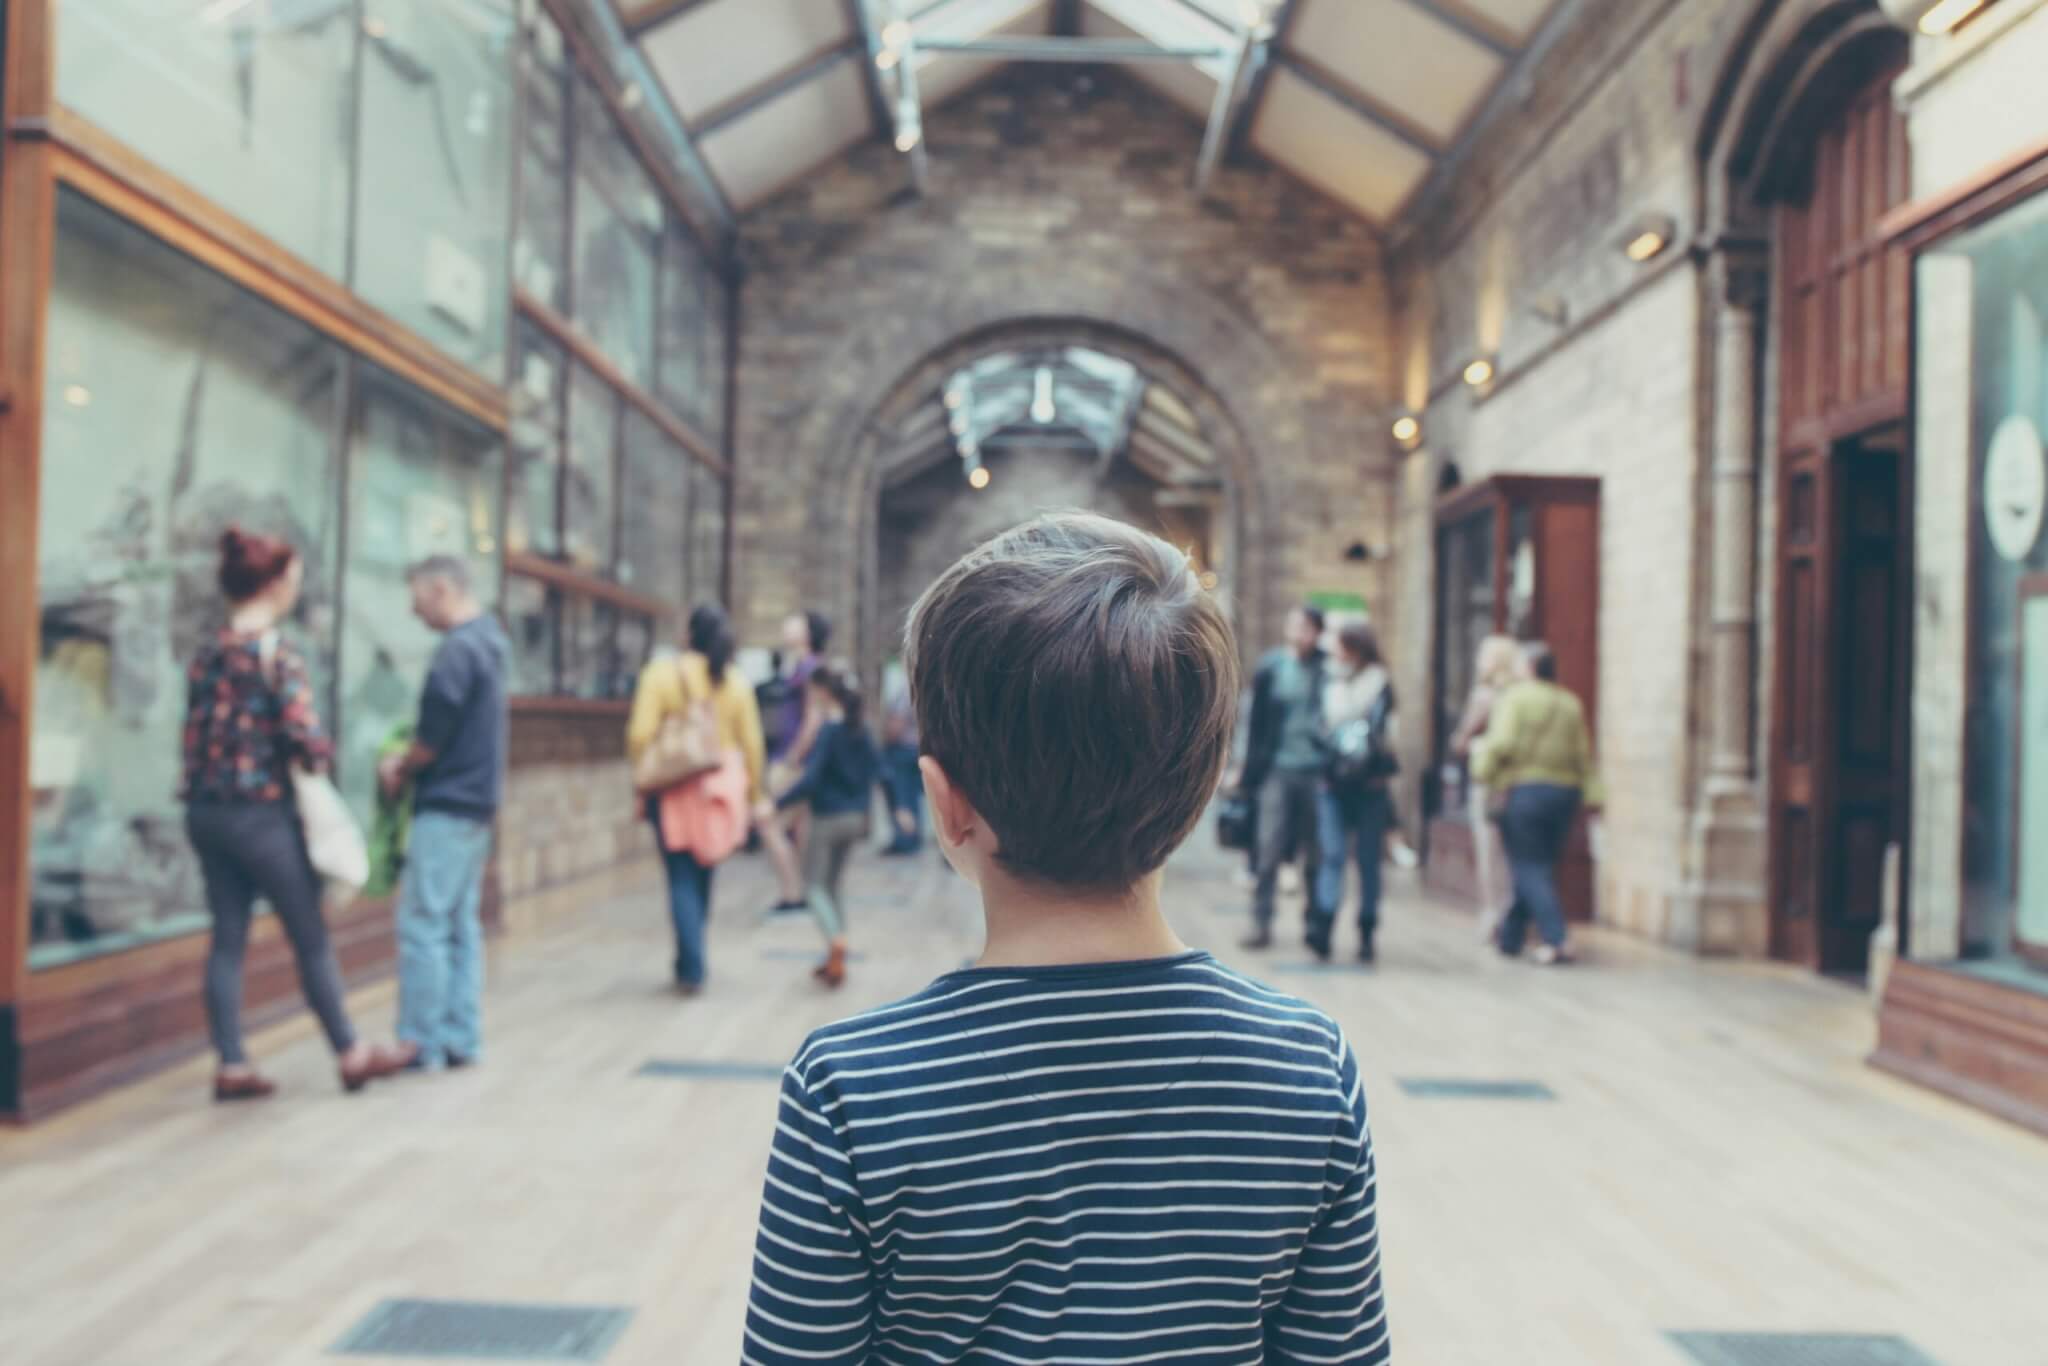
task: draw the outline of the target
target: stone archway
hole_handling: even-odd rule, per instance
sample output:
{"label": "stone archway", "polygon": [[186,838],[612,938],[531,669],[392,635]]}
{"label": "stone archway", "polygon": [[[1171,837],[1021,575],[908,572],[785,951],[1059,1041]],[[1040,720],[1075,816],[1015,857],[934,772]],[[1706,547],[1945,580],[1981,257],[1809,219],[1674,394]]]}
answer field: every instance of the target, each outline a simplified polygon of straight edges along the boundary
{"label": "stone archway", "polygon": [[1155,385],[1165,386],[1195,417],[1203,437],[1216,452],[1223,476],[1220,568],[1224,581],[1221,586],[1247,655],[1263,641],[1269,579],[1258,476],[1245,434],[1206,383],[1177,357],[1128,329],[1077,318],[1031,318],[995,324],[954,340],[922,358],[900,377],[837,455],[841,457],[819,484],[829,498],[835,473],[849,516],[834,525],[850,527],[856,539],[851,547],[816,546],[825,574],[849,552],[860,565],[854,614],[864,665],[872,667],[886,651],[897,622],[877,619],[877,583],[886,437],[919,404],[929,402],[950,374],[986,356],[1002,352],[1083,346],[1132,363]]}
{"label": "stone archway", "polygon": [[1703,258],[1700,393],[1706,398],[1702,498],[1708,510],[1700,550],[1710,568],[1698,633],[1706,663],[1700,773],[1686,862],[1686,926],[1677,937],[1704,951],[1760,956],[1769,946],[1769,839],[1765,791],[1771,730],[1769,681],[1777,664],[1771,644],[1777,445],[1773,419],[1778,378],[1769,311],[1772,278],[1771,205],[1803,112],[1829,73],[1858,48],[1905,42],[1874,0],[1754,0],[1746,20],[1733,32],[1696,132],[1698,240]]}
{"label": "stone archway", "polygon": [[1107,291],[1049,261],[1012,264],[969,290],[928,295],[906,303],[918,311],[890,319],[887,346],[856,330],[836,348],[827,366],[837,378],[834,400],[816,403],[793,425],[791,438],[800,448],[818,453],[806,499],[809,531],[795,569],[804,597],[856,626],[862,656],[876,653],[862,607],[873,600],[878,434],[889,429],[889,414],[937,386],[940,376],[977,353],[1008,342],[1059,339],[1088,344],[1124,357],[1170,384],[1193,409],[1228,475],[1234,610],[1243,649],[1256,649],[1277,619],[1278,586],[1301,576],[1275,530],[1294,490],[1281,462],[1261,458],[1262,450],[1308,442],[1315,426],[1299,398],[1293,368],[1257,327],[1211,296],[1131,271]]}

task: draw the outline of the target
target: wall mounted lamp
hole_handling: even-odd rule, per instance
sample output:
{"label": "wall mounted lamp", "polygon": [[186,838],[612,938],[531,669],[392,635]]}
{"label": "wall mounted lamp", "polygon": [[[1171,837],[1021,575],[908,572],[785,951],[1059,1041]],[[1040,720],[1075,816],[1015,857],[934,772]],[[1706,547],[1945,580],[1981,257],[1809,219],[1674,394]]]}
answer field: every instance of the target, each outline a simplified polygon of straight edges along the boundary
{"label": "wall mounted lamp", "polygon": [[1639,218],[1629,226],[1621,241],[1621,251],[1634,264],[1646,263],[1661,255],[1670,246],[1676,231],[1676,222],[1667,214],[1648,214]]}
{"label": "wall mounted lamp", "polygon": [[1463,380],[1470,388],[1479,389],[1487,385],[1494,379],[1496,372],[1495,365],[1489,357],[1482,356],[1473,359],[1467,364],[1462,373]]}

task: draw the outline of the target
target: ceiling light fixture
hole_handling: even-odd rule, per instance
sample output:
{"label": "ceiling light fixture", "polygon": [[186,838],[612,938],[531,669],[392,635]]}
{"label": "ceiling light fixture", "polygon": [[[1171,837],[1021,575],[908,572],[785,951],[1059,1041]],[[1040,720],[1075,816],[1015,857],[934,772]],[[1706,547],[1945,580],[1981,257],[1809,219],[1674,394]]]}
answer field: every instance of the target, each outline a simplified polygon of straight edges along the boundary
{"label": "ceiling light fixture", "polygon": [[1395,439],[1404,445],[1411,446],[1419,439],[1421,432],[1419,420],[1413,414],[1403,414],[1396,419],[1392,425],[1392,433]]}
{"label": "ceiling light fixture", "polygon": [[885,25],[881,34],[884,44],[890,48],[900,50],[910,42],[912,35],[911,25],[906,20],[898,18]]}
{"label": "ceiling light fixture", "polygon": [[1030,414],[1034,422],[1042,426],[1051,424],[1058,415],[1054,392],[1054,381],[1051,367],[1041,366],[1036,373],[1034,385],[1034,396],[1030,409]]}
{"label": "ceiling light fixture", "polygon": [[899,60],[899,54],[894,48],[884,48],[877,54],[875,59],[878,69],[888,71],[896,67]]}
{"label": "ceiling light fixture", "polygon": [[1493,380],[1496,372],[1493,362],[1485,357],[1478,357],[1469,362],[1462,372],[1463,381],[1469,386],[1476,389],[1485,386]]}
{"label": "ceiling light fixture", "polygon": [[987,488],[991,481],[990,471],[984,466],[977,466],[968,473],[967,480],[970,486],[976,490],[982,490]]}
{"label": "ceiling light fixture", "polygon": [[1919,19],[1917,27],[1921,33],[1930,36],[1941,36],[1950,33],[1984,6],[1988,0],[1940,0]]}
{"label": "ceiling light fixture", "polygon": [[363,32],[373,40],[381,40],[388,35],[388,26],[383,19],[374,16],[364,19]]}
{"label": "ceiling light fixture", "polygon": [[85,385],[73,383],[63,390],[63,397],[66,403],[73,407],[84,408],[90,404],[92,396],[90,391]]}
{"label": "ceiling light fixture", "polygon": [[917,147],[922,140],[921,115],[917,101],[906,95],[899,103],[894,144],[899,152],[908,153]]}

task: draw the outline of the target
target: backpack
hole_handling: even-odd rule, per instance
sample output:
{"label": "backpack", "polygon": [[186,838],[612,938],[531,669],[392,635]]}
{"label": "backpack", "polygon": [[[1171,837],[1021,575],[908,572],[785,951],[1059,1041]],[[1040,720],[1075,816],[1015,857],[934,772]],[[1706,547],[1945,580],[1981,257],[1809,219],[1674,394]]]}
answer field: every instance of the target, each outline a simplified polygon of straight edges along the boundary
{"label": "backpack", "polygon": [[1365,716],[1341,724],[1328,736],[1325,775],[1332,786],[1340,790],[1355,790],[1389,779],[1399,772],[1399,763],[1388,745],[1389,724],[1393,709],[1393,691],[1389,685],[1380,692]]}

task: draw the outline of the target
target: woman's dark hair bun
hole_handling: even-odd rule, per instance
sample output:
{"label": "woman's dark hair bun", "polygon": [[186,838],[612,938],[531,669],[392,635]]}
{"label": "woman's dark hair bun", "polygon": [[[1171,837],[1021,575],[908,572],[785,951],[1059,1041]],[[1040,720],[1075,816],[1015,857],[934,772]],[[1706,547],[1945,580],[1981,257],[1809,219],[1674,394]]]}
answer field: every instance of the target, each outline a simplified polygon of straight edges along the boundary
{"label": "woman's dark hair bun", "polygon": [[284,539],[245,531],[239,525],[231,524],[223,531],[219,541],[221,556],[218,579],[221,590],[230,601],[241,602],[258,595],[283,576],[296,558],[296,550]]}

